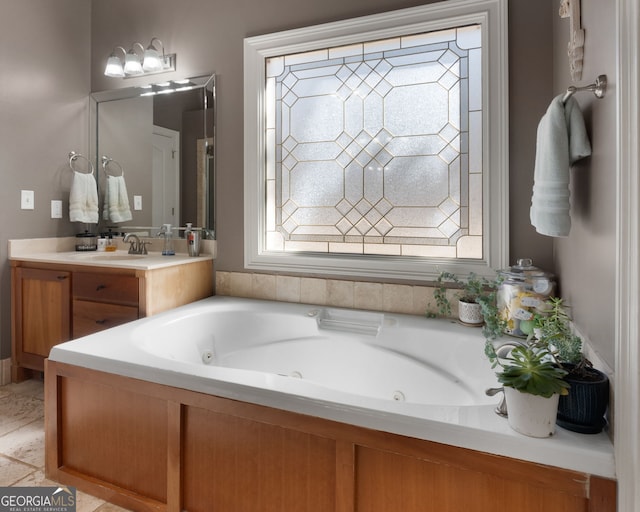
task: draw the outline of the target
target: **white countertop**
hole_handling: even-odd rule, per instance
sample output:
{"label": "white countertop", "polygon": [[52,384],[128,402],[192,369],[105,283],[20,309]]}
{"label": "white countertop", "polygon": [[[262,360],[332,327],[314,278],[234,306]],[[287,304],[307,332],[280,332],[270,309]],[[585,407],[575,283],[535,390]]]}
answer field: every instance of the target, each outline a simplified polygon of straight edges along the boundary
{"label": "white countertop", "polygon": [[[47,263],[68,264],[84,266],[148,270],[214,259],[216,246],[215,241],[203,240],[201,255],[197,257],[190,257],[186,251],[186,243],[182,240],[176,240],[176,254],[171,256],[163,256],[160,252],[150,251],[148,255],[130,255],[121,240],[118,241],[118,249],[112,252],[102,251],[75,251],[76,237],[63,237],[59,238],[49,238],[10,240],[8,254],[10,260],[15,260]],[[185,252],[180,252],[182,248]]]}

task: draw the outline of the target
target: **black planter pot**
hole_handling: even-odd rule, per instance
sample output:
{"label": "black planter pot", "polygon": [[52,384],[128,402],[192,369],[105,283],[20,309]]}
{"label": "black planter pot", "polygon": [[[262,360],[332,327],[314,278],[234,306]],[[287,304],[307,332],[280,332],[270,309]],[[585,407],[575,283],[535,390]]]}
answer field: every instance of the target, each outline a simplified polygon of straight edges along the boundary
{"label": "black planter pot", "polygon": [[563,365],[570,372],[564,379],[570,384],[569,395],[560,396],[557,419],[556,423],[563,428],[580,433],[593,434],[600,433],[606,424],[605,415],[609,400],[609,381],[607,376],[602,372],[593,368],[586,368],[587,378],[571,373],[572,365]]}

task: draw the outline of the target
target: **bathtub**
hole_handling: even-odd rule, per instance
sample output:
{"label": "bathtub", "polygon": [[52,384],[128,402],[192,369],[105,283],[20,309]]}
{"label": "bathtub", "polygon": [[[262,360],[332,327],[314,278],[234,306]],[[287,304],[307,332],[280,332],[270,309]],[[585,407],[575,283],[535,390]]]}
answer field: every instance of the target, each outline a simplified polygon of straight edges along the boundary
{"label": "bathtub", "polygon": [[615,476],[612,445],[605,433],[587,437],[558,428],[554,437],[542,440],[516,434],[494,410],[501,397],[487,397],[485,389],[499,385],[483,352],[484,342],[479,329],[461,326],[455,322],[408,315],[349,310],[319,306],[225,297],[214,297],[53,347],[48,360],[187,390],[331,420],[352,425],[611,478]]}

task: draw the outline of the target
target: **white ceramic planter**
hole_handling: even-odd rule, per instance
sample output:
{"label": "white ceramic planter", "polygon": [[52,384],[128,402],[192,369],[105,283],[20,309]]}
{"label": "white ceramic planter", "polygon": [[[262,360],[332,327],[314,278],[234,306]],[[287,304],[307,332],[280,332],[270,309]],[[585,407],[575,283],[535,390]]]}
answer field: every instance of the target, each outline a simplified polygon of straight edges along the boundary
{"label": "white ceramic planter", "polygon": [[466,324],[475,325],[480,325],[484,321],[480,304],[476,303],[471,303],[460,300],[458,302],[458,315],[461,322]]}
{"label": "white ceramic planter", "polygon": [[508,414],[508,420],[511,428],[520,433],[532,437],[537,437],[542,438],[551,436],[555,431],[556,418],[558,407],[559,395],[555,394],[548,398],[521,392],[511,387],[505,386],[504,391],[506,399]]}

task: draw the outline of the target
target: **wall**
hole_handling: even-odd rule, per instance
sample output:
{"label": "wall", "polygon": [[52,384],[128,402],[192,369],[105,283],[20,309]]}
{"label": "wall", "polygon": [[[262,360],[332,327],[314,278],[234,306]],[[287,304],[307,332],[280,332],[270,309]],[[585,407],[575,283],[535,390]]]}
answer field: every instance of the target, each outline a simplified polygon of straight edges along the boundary
{"label": "wall", "polygon": [[[93,2],[93,53],[92,86],[93,91],[133,85],[137,79],[124,80],[104,77],[102,73],[108,56],[115,45],[128,45],[137,40],[147,45],[153,35],[162,39],[168,52],[177,52],[177,70],[173,77],[195,75],[214,70],[218,74],[217,91],[218,195],[217,199],[219,255],[216,268],[226,271],[241,271],[243,267],[243,120],[243,37],[256,35],[423,4],[432,2],[417,0],[328,0],[321,2],[310,0],[271,0],[259,2],[251,0],[188,0],[177,2],[170,0],[112,0],[108,2]],[[552,44],[549,0],[540,1],[512,0],[509,5],[510,10],[511,140],[511,248],[512,260],[522,257],[532,257],[537,265],[552,270],[552,241],[536,234],[529,224],[529,209],[531,194],[536,125],[550,97]]]}
{"label": "wall", "polygon": [[[611,368],[615,364],[615,311],[616,227],[615,223],[617,142],[616,33],[615,9],[611,3],[598,0],[582,0],[582,25],[586,33],[582,84],[592,83],[600,73],[608,76],[609,84],[605,98],[599,99],[585,91],[575,96],[582,107],[592,146],[592,156],[579,162],[571,173],[572,227],[569,237],[554,241],[554,256],[556,271],[561,277],[561,292],[571,306],[575,323],[597,353]],[[559,4],[559,0],[553,1],[554,48],[554,74],[553,87],[556,94],[563,92],[570,83],[569,65],[566,50],[569,37],[569,20],[559,18],[557,9]]]}
{"label": "wall", "polygon": [[[145,79],[123,80],[103,77],[105,61],[115,45],[126,46],[137,40],[146,45],[154,35],[161,38],[168,52],[178,53],[178,72],[168,78],[217,72],[218,195],[217,199],[219,255],[216,268],[223,271],[242,271],[243,263],[243,125],[242,121],[243,95],[242,45],[244,37],[425,4],[424,0],[327,0],[318,3],[312,0],[180,0],[118,0],[85,2],[81,0],[26,0],[19,2],[0,0],[3,11],[0,34],[2,60],[22,72],[6,76],[0,111],[2,115],[0,165],[8,171],[8,182],[0,189],[4,228],[0,236],[0,261],[2,265],[0,319],[2,358],[10,355],[9,267],[6,258],[6,240],[10,238],[74,234],[78,229],[65,220],[49,220],[49,199],[64,199],[66,210],[69,180],[66,157],[69,150],[87,151],[89,127],[87,67],[91,67],[91,92],[128,86]],[[531,194],[536,125],[550,98],[552,79],[552,30],[550,6],[555,1],[510,0],[510,72],[511,262],[520,257],[532,257],[538,266],[553,271],[552,241],[536,234],[529,224],[528,212]],[[26,188],[36,190],[36,211],[27,213],[18,209],[19,190]],[[22,69],[14,49],[18,48],[27,63]],[[29,38],[22,37],[29,27]]]}
{"label": "wall", "polygon": [[[90,89],[90,3],[83,0],[0,0],[0,59],[3,69],[0,91],[0,172],[3,179],[0,195],[0,358],[10,358],[10,268],[7,259],[7,243],[8,239],[75,234],[77,229],[68,222],[68,194],[71,176],[68,164],[68,151],[87,152],[89,127],[88,96]],[[33,190],[35,194],[35,211],[20,210],[20,193],[22,189]],[[50,203],[52,199],[62,199],[65,220],[50,220]]]}

